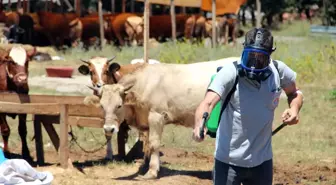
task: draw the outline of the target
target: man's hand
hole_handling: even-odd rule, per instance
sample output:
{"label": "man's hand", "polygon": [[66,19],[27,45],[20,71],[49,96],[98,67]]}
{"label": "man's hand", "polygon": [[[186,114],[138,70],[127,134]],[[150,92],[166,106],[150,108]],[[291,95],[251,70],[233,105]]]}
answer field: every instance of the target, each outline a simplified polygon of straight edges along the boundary
{"label": "man's hand", "polygon": [[287,109],[283,112],[282,116],[282,120],[284,124],[285,123],[289,125],[293,125],[298,123],[299,121],[299,116],[297,111],[292,109]]}
{"label": "man's hand", "polygon": [[200,135],[200,131],[202,126],[202,122],[204,121],[202,121],[198,123],[197,124],[193,130],[193,139],[197,142],[202,142],[206,136],[207,129],[208,128],[204,127],[204,138],[201,138]]}
{"label": "man's hand", "polygon": [[[204,137],[203,139],[200,136],[200,130],[202,126],[203,122],[203,114],[206,112],[208,112],[208,116],[210,115],[212,110],[216,104],[220,100],[220,96],[216,93],[212,91],[208,91],[206,94],[204,99],[200,104],[196,110],[195,114],[193,135],[192,137],[195,141],[200,142],[204,140]],[[204,136],[205,137],[207,130],[205,126],[204,127]]]}

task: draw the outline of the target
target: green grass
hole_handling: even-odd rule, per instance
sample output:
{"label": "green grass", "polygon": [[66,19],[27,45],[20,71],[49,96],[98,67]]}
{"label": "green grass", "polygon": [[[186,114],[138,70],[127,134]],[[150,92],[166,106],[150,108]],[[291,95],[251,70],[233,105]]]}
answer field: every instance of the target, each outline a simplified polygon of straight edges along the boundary
{"label": "green grass", "polygon": [[[281,161],[295,162],[299,161],[309,163],[319,164],[323,160],[336,161],[336,118],[335,110],[336,106],[336,80],[335,76],[336,72],[336,46],[335,41],[325,37],[309,37],[309,24],[306,22],[295,22],[290,25],[282,25],[280,30],[274,32],[277,49],[272,56],[275,59],[283,61],[297,73],[297,84],[303,92],[305,98],[303,107],[300,114],[300,124],[286,127],[273,137],[273,146],[275,159]],[[215,49],[209,48],[202,45],[192,45],[185,43],[165,43],[150,49],[149,54],[150,58],[153,58],[165,63],[189,63],[212,60],[234,56],[240,56],[242,49],[242,45],[232,46],[220,46]],[[47,62],[42,63],[32,62],[30,66],[30,75],[40,75],[45,74],[44,67],[51,65],[61,65],[72,66],[76,68],[81,64],[80,59],[88,59],[92,56],[103,56],[110,57],[117,56],[115,61],[124,64],[135,58],[143,58],[143,47],[128,47],[124,48],[120,51],[113,47],[108,46],[102,51],[98,51],[92,50],[85,52],[79,49],[71,49],[66,54],[60,55],[66,59],[65,61]],[[207,154],[213,154],[215,143],[214,139],[207,138],[205,142],[201,143],[194,142],[191,138],[192,129],[180,126],[168,125],[165,129],[162,142],[165,146],[170,147],[182,148],[191,151],[196,151]],[[93,149],[97,147],[98,143],[104,143],[105,139],[102,133],[101,129],[85,128],[74,128],[74,132],[82,144],[89,149]],[[274,124],[279,125],[281,112],[288,106],[284,98],[276,111]],[[20,141],[17,136],[17,125],[14,124],[12,128],[11,146],[17,145]],[[58,94],[56,91],[40,89],[33,87],[30,93],[54,94]],[[29,136],[32,137],[32,125],[29,123]],[[134,142],[134,136],[130,134],[132,137],[129,141]],[[34,148],[34,143],[30,142],[30,147]],[[45,142],[49,142],[48,138],[44,137]],[[290,38],[284,39],[284,36],[291,36]],[[114,151],[116,152],[116,145],[114,145]],[[77,70],[74,75],[78,75]],[[301,39],[294,39],[298,37]]]}

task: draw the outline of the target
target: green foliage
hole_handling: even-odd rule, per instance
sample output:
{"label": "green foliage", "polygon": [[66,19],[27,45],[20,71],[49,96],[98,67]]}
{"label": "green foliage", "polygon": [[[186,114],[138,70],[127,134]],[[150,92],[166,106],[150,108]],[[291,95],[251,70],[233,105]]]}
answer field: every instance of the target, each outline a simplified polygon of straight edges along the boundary
{"label": "green foliage", "polygon": [[324,24],[325,25],[336,26],[336,0],[326,0],[326,6],[325,11],[323,15],[324,21],[323,20]]}
{"label": "green foliage", "polygon": [[332,100],[336,100],[336,89],[334,89],[330,91],[329,94],[329,98]]}

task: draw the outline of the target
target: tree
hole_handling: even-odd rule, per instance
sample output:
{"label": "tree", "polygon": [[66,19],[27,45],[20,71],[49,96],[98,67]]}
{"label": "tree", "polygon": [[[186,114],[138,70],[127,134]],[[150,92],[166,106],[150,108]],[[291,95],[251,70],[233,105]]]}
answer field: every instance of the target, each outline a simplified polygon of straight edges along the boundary
{"label": "tree", "polygon": [[323,9],[324,7],[323,20],[323,25],[330,26],[336,26],[336,0],[324,0]]}

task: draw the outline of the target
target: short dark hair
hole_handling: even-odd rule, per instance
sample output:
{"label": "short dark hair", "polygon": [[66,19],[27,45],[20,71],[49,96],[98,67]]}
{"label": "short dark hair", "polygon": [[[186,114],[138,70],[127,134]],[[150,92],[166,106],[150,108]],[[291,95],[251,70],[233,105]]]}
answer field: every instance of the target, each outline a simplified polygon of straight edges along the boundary
{"label": "short dark hair", "polygon": [[269,52],[273,52],[273,37],[270,31],[264,28],[253,28],[246,33],[245,38],[244,47],[250,47],[255,48],[262,49]]}

